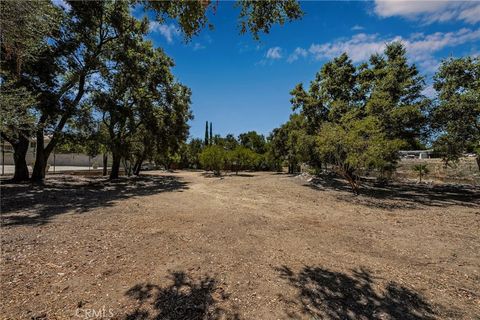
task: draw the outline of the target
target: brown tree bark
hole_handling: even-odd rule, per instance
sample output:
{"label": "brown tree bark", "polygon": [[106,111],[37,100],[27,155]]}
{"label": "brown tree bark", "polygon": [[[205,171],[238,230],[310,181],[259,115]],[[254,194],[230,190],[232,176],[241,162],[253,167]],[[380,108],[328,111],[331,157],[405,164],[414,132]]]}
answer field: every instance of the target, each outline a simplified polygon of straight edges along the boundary
{"label": "brown tree bark", "polygon": [[109,154],[105,153],[103,155],[103,170],[102,175],[105,176],[108,174],[108,155]]}
{"label": "brown tree bark", "polygon": [[143,157],[139,157],[141,158],[138,158],[134,166],[133,170],[133,174],[137,176],[140,174],[142,164],[144,160],[143,161]]}
{"label": "brown tree bark", "polygon": [[28,167],[26,161],[26,157],[28,150],[29,143],[28,136],[28,132],[20,132],[18,139],[9,138],[9,137],[2,133],[1,135],[2,139],[9,142],[12,146],[14,150],[14,156],[13,154],[14,162],[14,176],[12,180],[14,182],[18,182],[27,181],[29,178],[29,174]]}
{"label": "brown tree bark", "polygon": [[35,162],[32,174],[31,180],[34,182],[41,182],[45,179],[46,171],[47,162],[49,154],[46,154],[44,139],[43,128],[39,128],[36,133],[36,153]]}
{"label": "brown tree bark", "polygon": [[28,138],[21,134],[18,142],[13,144],[14,152],[14,163],[15,165],[13,181],[18,182],[27,181],[29,178],[29,173],[27,164],[26,160],[26,156],[28,151],[29,142]]}
{"label": "brown tree bark", "polygon": [[112,155],[112,165],[110,175],[110,179],[118,179],[119,177],[119,172],[121,160],[121,156],[118,155],[117,152],[113,152]]}

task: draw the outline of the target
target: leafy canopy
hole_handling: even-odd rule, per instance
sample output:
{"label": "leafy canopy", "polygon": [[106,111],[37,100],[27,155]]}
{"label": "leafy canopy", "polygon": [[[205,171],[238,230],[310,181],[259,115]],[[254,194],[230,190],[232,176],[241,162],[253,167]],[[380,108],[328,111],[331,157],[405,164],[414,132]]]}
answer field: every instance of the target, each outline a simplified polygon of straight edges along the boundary
{"label": "leafy canopy", "polygon": [[471,152],[475,151],[480,155],[480,58],[465,57],[463,58],[451,58],[443,61],[439,69],[434,78],[434,87],[438,94],[438,100],[432,109],[431,124],[438,136],[434,144],[435,149],[442,154],[446,162],[455,161],[461,156],[463,152]]}

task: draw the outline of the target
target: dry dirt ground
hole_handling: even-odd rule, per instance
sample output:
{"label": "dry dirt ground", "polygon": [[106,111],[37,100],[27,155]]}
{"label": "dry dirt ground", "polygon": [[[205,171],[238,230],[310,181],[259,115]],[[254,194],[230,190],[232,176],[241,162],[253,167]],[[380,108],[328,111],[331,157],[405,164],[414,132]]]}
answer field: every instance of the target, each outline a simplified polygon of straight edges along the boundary
{"label": "dry dirt ground", "polygon": [[480,319],[480,189],[456,189],[441,187],[407,185],[366,190],[366,194],[355,197],[339,181],[319,179],[310,184],[305,178],[273,173],[251,173],[219,179],[197,172],[180,171],[173,173],[152,172],[138,178],[124,179],[111,183],[100,177],[49,176],[44,186],[2,184],[2,198],[0,318],[11,319],[377,319]]}

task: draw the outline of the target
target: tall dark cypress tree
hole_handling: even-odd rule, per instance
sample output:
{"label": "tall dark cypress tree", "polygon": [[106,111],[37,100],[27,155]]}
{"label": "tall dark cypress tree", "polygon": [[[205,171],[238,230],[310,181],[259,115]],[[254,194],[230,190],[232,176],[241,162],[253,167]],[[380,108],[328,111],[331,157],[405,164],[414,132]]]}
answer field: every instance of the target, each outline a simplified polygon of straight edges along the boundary
{"label": "tall dark cypress tree", "polygon": [[212,122],[210,122],[210,144],[213,145],[213,141],[212,126]]}
{"label": "tall dark cypress tree", "polygon": [[204,142],[205,146],[208,146],[209,145],[209,141],[208,126],[208,121],[206,121],[205,133],[205,137]]}

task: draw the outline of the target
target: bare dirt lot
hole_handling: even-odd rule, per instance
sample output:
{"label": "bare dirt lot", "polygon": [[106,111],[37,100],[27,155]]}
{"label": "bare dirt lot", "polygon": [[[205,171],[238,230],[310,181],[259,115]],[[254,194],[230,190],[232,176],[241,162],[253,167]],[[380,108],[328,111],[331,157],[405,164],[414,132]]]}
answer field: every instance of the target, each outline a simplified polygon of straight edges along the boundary
{"label": "bare dirt lot", "polygon": [[100,177],[49,176],[44,186],[3,184],[2,188],[1,269],[1,286],[0,317],[7,319],[267,319],[480,319],[480,190],[408,185],[367,190],[365,194],[355,197],[338,181],[315,181],[315,186],[301,177],[271,173],[251,173],[219,179],[197,172],[180,171],[169,174],[158,172],[112,183]]}

